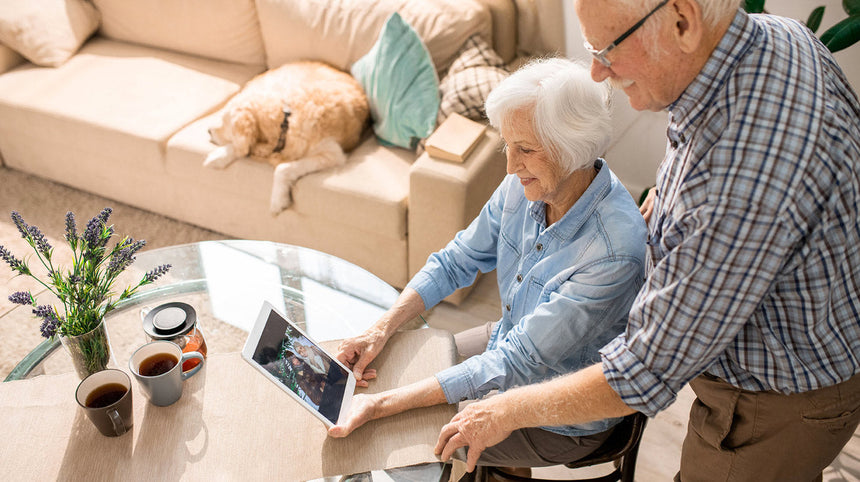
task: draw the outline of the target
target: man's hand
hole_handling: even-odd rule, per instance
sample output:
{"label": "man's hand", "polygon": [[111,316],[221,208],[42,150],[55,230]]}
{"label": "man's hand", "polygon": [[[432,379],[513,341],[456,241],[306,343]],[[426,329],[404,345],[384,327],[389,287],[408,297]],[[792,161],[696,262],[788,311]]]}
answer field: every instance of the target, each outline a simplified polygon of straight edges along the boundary
{"label": "man's hand", "polygon": [[639,208],[640,212],[645,220],[646,224],[648,224],[653,213],[654,204],[656,196],[657,191],[655,187],[650,188],[646,197],[643,201]]}
{"label": "man's hand", "polygon": [[492,396],[490,399],[468,405],[465,409],[453,417],[451,421],[442,428],[435,449],[435,453],[440,456],[442,461],[447,461],[458,448],[468,446],[467,467],[468,472],[473,471],[481,454],[485,448],[500,443],[508,437],[515,427],[510,427],[511,421],[502,404],[494,402]]}
{"label": "man's hand", "polygon": [[340,438],[345,437],[359,427],[372,420],[378,417],[379,400],[375,395],[356,394],[353,398],[349,413],[347,418],[342,425],[336,425],[328,429],[328,435],[335,438]]}
{"label": "man's hand", "polygon": [[376,369],[365,369],[379,354],[387,342],[387,338],[379,330],[371,329],[356,337],[343,340],[340,344],[336,354],[336,358],[353,370],[354,375],[357,381],[356,385],[360,387],[368,387],[367,381],[376,377]]}

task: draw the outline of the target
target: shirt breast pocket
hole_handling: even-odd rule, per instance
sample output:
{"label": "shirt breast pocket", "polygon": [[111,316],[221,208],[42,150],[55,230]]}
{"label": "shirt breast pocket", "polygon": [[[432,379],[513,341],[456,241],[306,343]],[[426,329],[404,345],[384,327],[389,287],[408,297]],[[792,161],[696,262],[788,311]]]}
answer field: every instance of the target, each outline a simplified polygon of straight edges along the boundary
{"label": "shirt breast pocket", "polygon": [[521,253],[514,243],[511,242],[504,233],[501,233],[498,249],[498,255],[497,276],[500,281],[509,280],[516,276],[516,272],[521,257]]}

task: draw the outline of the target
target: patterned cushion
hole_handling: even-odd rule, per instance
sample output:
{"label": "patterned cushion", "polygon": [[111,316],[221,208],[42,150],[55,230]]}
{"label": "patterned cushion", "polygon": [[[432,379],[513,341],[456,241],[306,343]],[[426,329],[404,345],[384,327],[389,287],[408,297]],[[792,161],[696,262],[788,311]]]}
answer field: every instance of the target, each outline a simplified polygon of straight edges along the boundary
{"label": "patterned cushion", "polygon": [[437,121],[440,125],[453,111],[474,120],[485,120],[484,103],[491,90],[509,75],[503,61],[479,35],[472,35],[461,48],[456,59],[452,64],[447,74],[440,83],[441,103]]}

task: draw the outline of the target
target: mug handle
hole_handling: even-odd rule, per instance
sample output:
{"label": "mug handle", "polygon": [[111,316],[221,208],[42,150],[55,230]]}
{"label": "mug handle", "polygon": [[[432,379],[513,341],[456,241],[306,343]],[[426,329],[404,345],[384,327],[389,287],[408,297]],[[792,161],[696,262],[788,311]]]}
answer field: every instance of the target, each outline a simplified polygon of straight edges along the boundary
{"label": "mug handle", "polygon": [[118,412],[116,408],[106,411],[111,421],[116,435],[123,435],[127,430],[124,423]]}
{"label": "mug handle", "polygon": [[186,361],[190,359],[199,359],[200,363],[190,370],[186,371],[181,371],[182,380],[185,380],[196,374],[203,366],[205,358],[201,353],[195,351],[191,352],[183,353],[180,365]]}

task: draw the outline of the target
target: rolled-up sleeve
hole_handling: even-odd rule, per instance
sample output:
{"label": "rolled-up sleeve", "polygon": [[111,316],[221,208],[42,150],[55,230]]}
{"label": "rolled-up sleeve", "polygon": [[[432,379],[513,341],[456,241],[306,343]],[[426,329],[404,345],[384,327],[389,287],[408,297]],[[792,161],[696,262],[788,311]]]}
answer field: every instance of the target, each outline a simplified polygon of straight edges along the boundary
{"label": "rolled-up sleeve", "polygon": [[492,390],[503,390],[544,380],[599,362],[598,349],[623,330],[627,311],[641,284],[643,270],[642,259],[630,256],[598,261],[584,269],[580,266],[574,274],[571,269],[563,271],[549,283],[543,296],[544,300],[533,313],[524,317],[492,348],[436,375],[449,403],[481,398]]}

